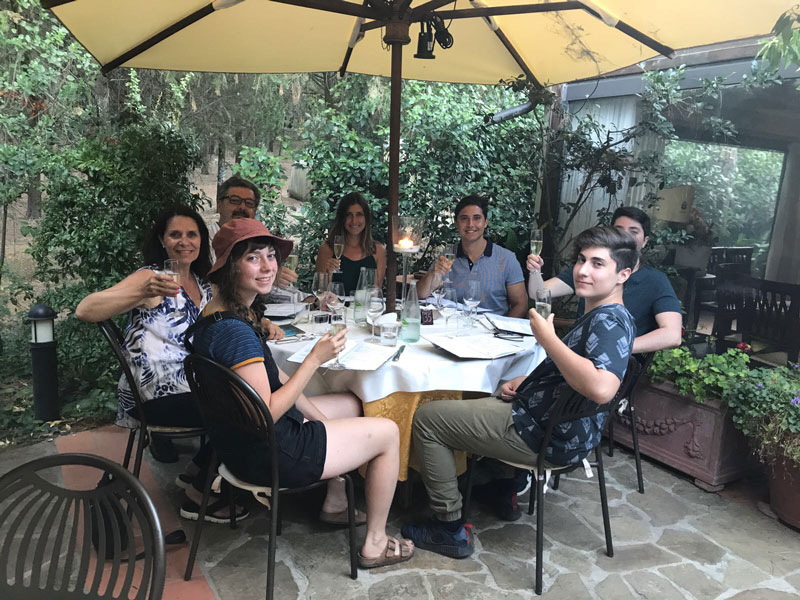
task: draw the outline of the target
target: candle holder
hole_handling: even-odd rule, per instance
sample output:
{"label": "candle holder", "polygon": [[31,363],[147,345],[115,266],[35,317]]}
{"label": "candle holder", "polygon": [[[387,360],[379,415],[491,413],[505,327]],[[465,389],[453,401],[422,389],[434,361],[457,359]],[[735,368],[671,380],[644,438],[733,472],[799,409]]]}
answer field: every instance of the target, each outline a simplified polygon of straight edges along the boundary
{"label": "candle holder", "polygon": [[419,252],[421,245],[423,230],[424,219],[420,217],[413,217],[392,215],[391,219],[392,229],[391,228],[393,251],[403,255],[403,273],[401,299],[405,297],[407,282],[408,259],[409,255]]}

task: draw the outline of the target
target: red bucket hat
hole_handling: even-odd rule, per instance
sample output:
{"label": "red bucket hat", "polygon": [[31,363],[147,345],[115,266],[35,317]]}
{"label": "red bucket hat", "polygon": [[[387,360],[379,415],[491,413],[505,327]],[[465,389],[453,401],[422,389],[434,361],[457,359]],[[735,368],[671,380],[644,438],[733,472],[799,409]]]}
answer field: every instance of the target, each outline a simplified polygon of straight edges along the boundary
{"label": "red bucket hat", "polygon": [[221,227],[211,243],[217,258],[207,275],[210,275],[219,270],[224,266],[234,246],[239,242],[253,238],[267,238],[280,255],[282,261],[290,254],[293,247],[293,241],[281,238],[272,235],[267,227],[255,219],[239,218],[230,221]]}

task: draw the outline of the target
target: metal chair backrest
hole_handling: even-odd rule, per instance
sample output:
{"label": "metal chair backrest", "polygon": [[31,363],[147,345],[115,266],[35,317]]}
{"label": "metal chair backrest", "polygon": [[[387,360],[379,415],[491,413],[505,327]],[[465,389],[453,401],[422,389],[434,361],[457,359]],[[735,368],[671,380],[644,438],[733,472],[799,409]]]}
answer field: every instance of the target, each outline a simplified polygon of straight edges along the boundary
{"label": "metal chair backrest", "polygon": [[143,407],[143,401],[140,394],[138,385],[133,375],[125,353],[123,349],[124,341],[124,336],[120,330],[113,321],[109,319],[97,323],[98,326],[113,352],[125,377],[135,404],[136,418],[145,430],[147,426],[146,418]]}
{"label": "metal chair backrest", "polygon": [[[163,535],[153,502],[140,482],[121,466],[103,457],[85,454],[59,454],[37,459],[12,470],[0,478],[0,598],[43,599],[60,599],[129,598],[137,600],[160,600],[165,582],[165,553]],[[93,483],[99,479],[106,483],[89,489],[71,489],[60,483],[62,471],[53,467],[68,467],[89,469]],[[64,478],[76,477],[76,471],[63,471]]]}
{"label": "metal chair backrest", "polygon": [[538,472],[543,472],[546,459],[546,450],[550,444],[554,430],[560,424],[604,413],[611,413],[619,403],[621,399],[628,396],[632,391],[642,371],[642,364],[636,354],[630,356],[625,375],[614,398],[606,404],[598,404],[588,399],[569,387],[563,379],[556,381],[545,389],[545,396],[543,402],[551,401],[557,389],[560,392],[549,413],[549,418],[538,456]]}
{"label": "metal chair backrest", "polygon": [[744,340],[749,341],[754,338],[773,343],[778,349],[787,351],[789,360],[797,362],[800,351],[800,285],[784,283],[748,277],[743,282],[750,289],[745,298],[745,304],[743,330]]}
{"label": "metal chair backrest", "polygon": [[725,263],[738,265],[741,273],[750,274],[753,250],[753,247],[729,247],[725,249]]}
{"label": "metal chair backrest", "polygon": [[726,262],[725,255],[726,247],[712,247],[707,268],[707,272],[713,274],[718,274],[718,265],[722,263]]}
{"label": "metal chair backrest", "polygon": [[230,369],[206,357],[194,353],[184,358],[184,365],[187,378],[212,445],[219,457],[223,458],[225,454],[224,448],[219,448],[216,439],[220,431],[225,430],[229,436],[231,432],[236,432],[242,439],[267,442],[270,454],[271,487],[279,488],[278,467],[278,447],[276,442],[274,422],[268,409],[261,397],[247,382]]}

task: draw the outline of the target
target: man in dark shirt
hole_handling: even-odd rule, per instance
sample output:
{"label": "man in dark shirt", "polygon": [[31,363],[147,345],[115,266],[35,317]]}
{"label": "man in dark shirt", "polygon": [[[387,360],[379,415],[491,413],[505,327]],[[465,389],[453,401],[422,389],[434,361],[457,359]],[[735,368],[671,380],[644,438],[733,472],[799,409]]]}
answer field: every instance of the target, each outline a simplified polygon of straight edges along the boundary
{"label": "man in dark shirt", "polygon": [[[643,265],[640,260],[634,268],[631,276],[624,289],[623,300],[625,306],[636,319],[636,336],[633,353],[651,352],[680,345],[682,320],[681,305],[667,277],[659,270]],[[527,264],[530,274],[527,293],[534,299],[537,291],[543,287],[551,290],[552,298],[575,293],[575,287],[571,268],[567,268],[556,276],[543,282],[541,276],[542,260],[540,256],[530,254]],[[636,207],[619,207],[614,214],[611,221],[614,227],[629,234],[636,240],[637,247],[640,253],[647,243],[650,232],[650,219],[646,213]],[[584,300],[580,299],[578,310],[579,317],[584,311]]]}
{"label": "man in dark shirt", "polygon": [[[473,541],[461,515],[462,500],[458,488],[453,450],[464,450],[512,462],[531,464],[536,462],[549,409],[542,393],[516,395],[516,391],[545,376],[559,372],[572,389],[598,404],[605,404],[613,399],[624,376],[634,339],[634,319],[622,304],[623,287],[638,260],[638,251],[632,237],[612,228],[592,228],[581,233],[576,240],[577,257],[573,271],[577,293],[585,302],[587,311],[562,341],[555,333],[552,314],[546,321],[533,309],[529,313],[532,332],[548,356],[531,375],[510,380],[501,387],[501,399],[491,397],[468,400],[437,401],[426,404],[416,413],[413,430],[415,446],[422,462],[422,475],[435,516],[427,522],[419,525],[406,524],[402,529],[403,536],[412,540],[418,547],[456,558],[469,556],[473,551]],[[555,432],[551,444],[546,450],[549,463],[565,465],[580,461],[599,443],[605,415],[566,424]]]}

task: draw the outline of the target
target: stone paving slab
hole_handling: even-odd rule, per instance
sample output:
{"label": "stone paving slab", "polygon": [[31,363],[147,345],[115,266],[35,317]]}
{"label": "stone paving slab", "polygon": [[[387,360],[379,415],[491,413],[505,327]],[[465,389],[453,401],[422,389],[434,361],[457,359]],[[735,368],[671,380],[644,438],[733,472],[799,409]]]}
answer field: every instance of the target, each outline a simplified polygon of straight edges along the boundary
{"label": "stone paving slab", "polygon": [[[562,480],[559,490],[549,490],[545,498],[544,597],[603,600],[681,599],[698,600],[781,600],[800,597],[800,533],[764,516],[746,495],[704,493],[686,479],[651,462],[644,461],[645,495],[636,493],[633,460],[629,454],[619,451],[606,460],[615,557],[606,556],[596,478],[587,480],[575,472]],[[292,497],[285,505],[284,530],[277,543],[276,598],[325,600],[446,599],[531,599],[535,570],[535,516],[524,515],[515,523],[501,523],[487,510],[476,504],[470,518],[476,534],[476,553],[460,562],[421,550],[408,563],[371,571],[360,571],[357,581],[349,579],[346,532],[323,525],[315,519],[324,493],[320,490]],[[204,574],[218,600],[245,600],[263,598],[266,582],[267,514],[263,507],[250,502],[252,515],[233,532],[227,526],[208,524],[204,529],[196,569]],[[147,455],[153,476],[176,513],[184,495],[173,481],[182,466],[153,463]],[[423,487],[417,485],[409,509],[394,505],[389,524],[389,534],[396,534],[403,523],[428,516]],[[0,451],[0,473],[37,456],[58,451],[53,443]],[[178,445],[187,460],[193,450],[189,441]],[[191,539],[194,522],[182,521]],[[363,509],[363,490],[359,490],[359,507]],[[356,536],[363,536],[365,527],[359,527]]]}

